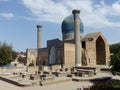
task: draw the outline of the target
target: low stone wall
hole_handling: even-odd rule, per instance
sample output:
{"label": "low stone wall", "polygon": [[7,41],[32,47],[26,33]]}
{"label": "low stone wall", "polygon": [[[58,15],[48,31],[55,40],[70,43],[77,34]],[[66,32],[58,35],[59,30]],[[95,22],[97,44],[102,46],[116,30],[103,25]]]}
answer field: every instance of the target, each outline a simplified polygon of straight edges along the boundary
{"label": "low stone wall", "polygon": [[39,70],[42,71],[50,71],[48,70],[56,71],[61,69],[61,65],[52,65],[50,66],[39,66]]}
{"label": "low stone wall", "polygon": [[15,72],[16,73],[23,72],[23,68],[0,68],[0,74],[13,74]]}
{"label": "low stone wall", "polygon": [[16,73],[25,72],[27,71],[31,73],[37,71],[38,71],[38,66],[33,66],[29,67],[23,66],[21,67],[9,68],[0,68],[0,74],[5,73],[9,73],[7,72],[11,73],[15,73],[14,72]]}
{"label": "low stone wall", "polygon": [[38,66],[30,66],[32,67],[28,67],[28,72],[31,73],[35,73],[35,71],[38,71]]}
{"label": "low stone wall", "polygon": [[52,65],[51,67],[52,71],[55,71],[61,69],[61,65]]}

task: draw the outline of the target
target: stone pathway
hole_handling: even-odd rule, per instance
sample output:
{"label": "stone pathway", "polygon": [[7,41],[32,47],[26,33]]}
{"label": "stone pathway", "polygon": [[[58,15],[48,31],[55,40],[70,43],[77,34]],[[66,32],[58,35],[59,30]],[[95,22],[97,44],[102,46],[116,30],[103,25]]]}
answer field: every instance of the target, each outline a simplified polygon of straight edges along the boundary
{"label": "stone pathway", "polygon": [[0,90],[25,90],[21,87],[19,87],[15,85],[8,83],[4,81],[0,80]]}
{"label": "stone pathway", "polygon": [[61,83],[59,84],[53,84],[46,86],[36,86],[38,85],[26,87],[21,87],[8,83],[4,81],[1,81],[0,79],[0,90],[74,90],[79,87],[81,87],[85,86],[83,87],[90,86],[93,84],[89,82],[73,82],[73,81]]}
{"label": "stone pathway", "polygon": [[[81,82],[80,80],[80,82],[72,81],[60,83],[57,83],[46,86],[41,86],[37,85],[26,87],[21,87],[8,83],[4,81],[0,80],[0,90],[76,90],[77,88],[81,88],[90,86],[94,83],[88,82],[90,81],[85,81]],[[94,77],[104,76],[108,76],[108,75],[112,76],[113,79],[119,79],[120,81],[120,76],[113,76],[109,73],[100,73],[96,76]]]}

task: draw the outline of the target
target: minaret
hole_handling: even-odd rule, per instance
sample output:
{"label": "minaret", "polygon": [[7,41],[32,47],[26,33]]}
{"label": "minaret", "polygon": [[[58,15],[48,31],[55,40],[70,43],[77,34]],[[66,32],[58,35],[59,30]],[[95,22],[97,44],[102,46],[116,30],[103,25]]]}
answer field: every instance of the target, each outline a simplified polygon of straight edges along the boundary
{"label": "minaret", "polygon": [[76,10],[76,9],[72,11],[74,18],[74,31],[75,45],[75,65],[76,67],[80,67],[81,65],[81,47],[80,34],[80,17],[79,19],[80,10]]}
{"label": "minaret", "polygon": [[37,25],[37,49],[41,48],[41,37],[42,33],[41,35],[42,27],[41,25]]}

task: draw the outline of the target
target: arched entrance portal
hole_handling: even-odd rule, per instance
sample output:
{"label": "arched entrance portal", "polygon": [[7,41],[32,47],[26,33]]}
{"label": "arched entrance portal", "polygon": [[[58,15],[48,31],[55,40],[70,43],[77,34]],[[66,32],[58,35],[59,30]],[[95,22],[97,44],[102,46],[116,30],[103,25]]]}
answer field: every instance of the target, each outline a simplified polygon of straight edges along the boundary
{"label": "arched entrance portal", "polygon": [[99,65],[105,65],[106,63],[106,57],[105,59],[106,55],[105,51],[106,53],[105,49],[105,45],[104,41],[101,36],[97,38],[99,39],[96,40],[96,64]]}
{"label": "arched entrance portal", "polygon": [[55,56],[55,47],[51,47],[49,57],[49,63],[50,65],[55,64],[56,60],[55,62],[56,59]]}

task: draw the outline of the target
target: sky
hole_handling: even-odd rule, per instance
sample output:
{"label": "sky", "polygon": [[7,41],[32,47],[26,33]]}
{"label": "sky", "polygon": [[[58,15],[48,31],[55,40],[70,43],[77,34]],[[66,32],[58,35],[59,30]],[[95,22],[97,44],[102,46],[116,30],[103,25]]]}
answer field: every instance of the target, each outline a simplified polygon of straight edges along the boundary
{"label": "sky", "polygon": [[0,40],[1,42],[5,42],[12,45],[14,50],[17,51],[26,51],[27,48],[36,48],[37,46],[37,29],[36,25],[40,24],[40,25],[44,26],[42,28],[42,47],[46,47],[47,41],[48,40],[54,39],[58,38],[58,39],[62,40],[61,24],[65,17],[66,17],[72,14],[72,10],[74,9],[78,9],[81,11],[80,16],[81,19],[84,25],[84,31],[83,35],[94,32],[101,32],[107,40],[109,45],[110,44],[120,42],[120,0],[0,0]]}

